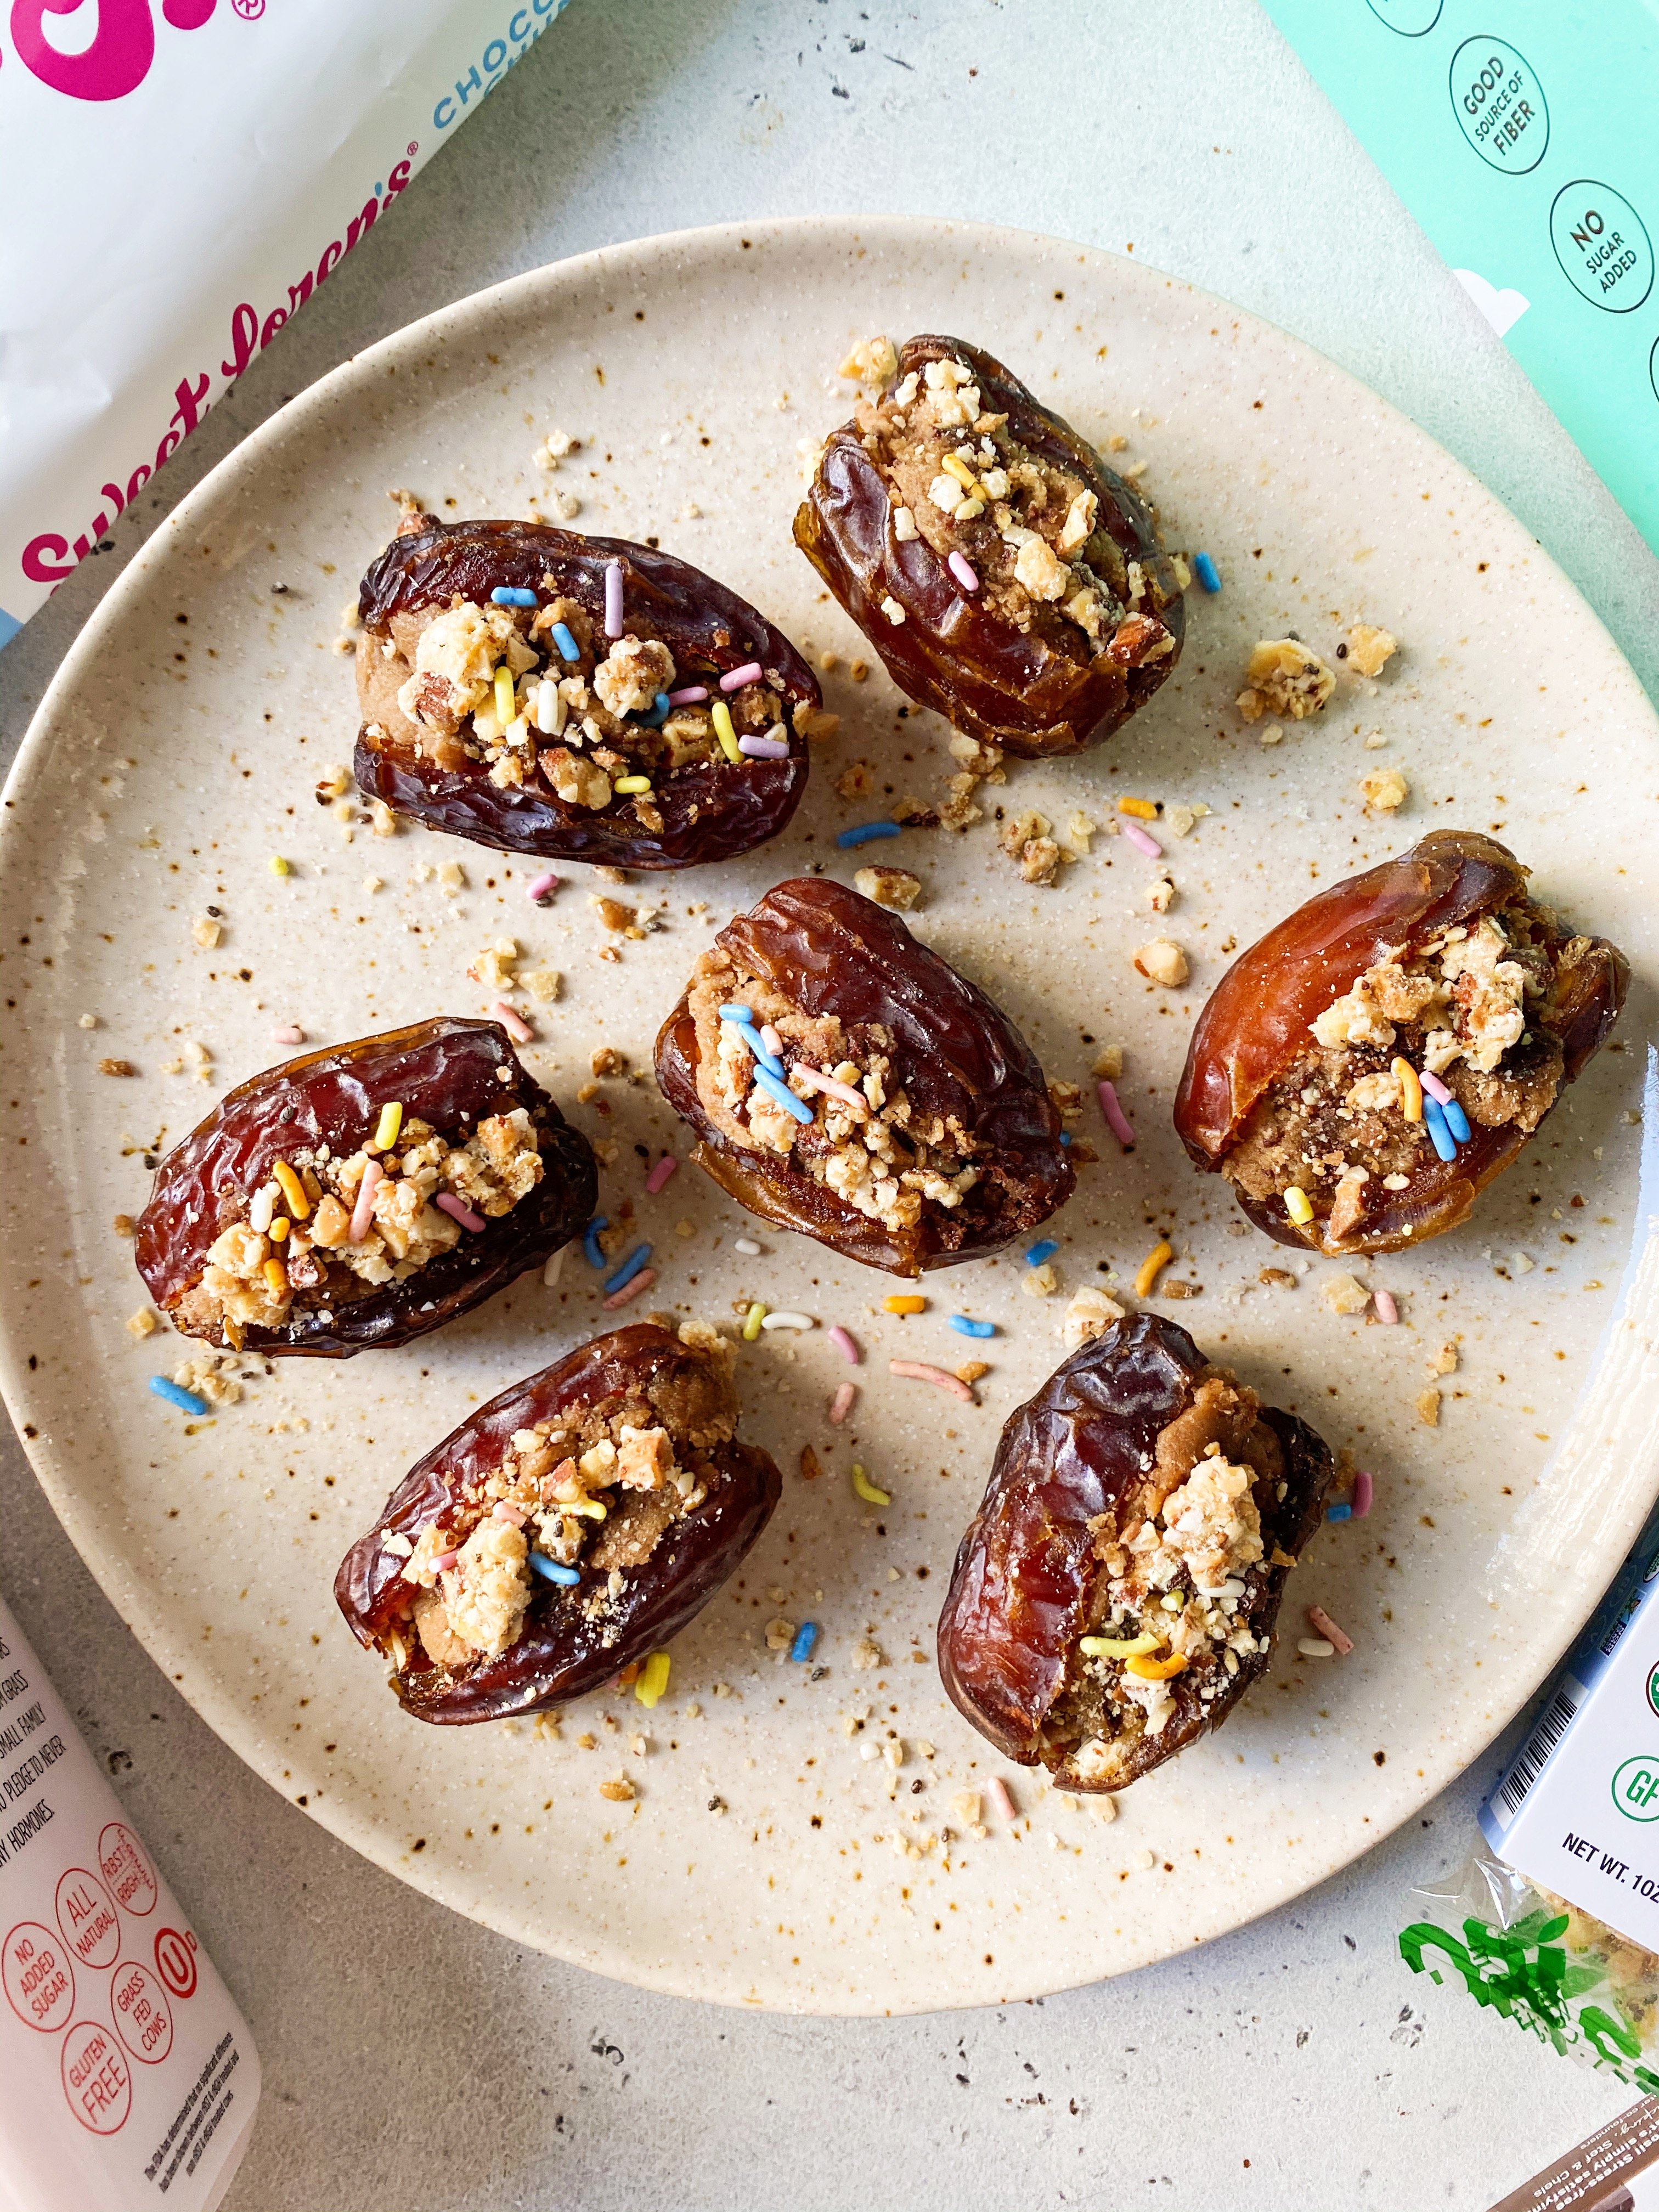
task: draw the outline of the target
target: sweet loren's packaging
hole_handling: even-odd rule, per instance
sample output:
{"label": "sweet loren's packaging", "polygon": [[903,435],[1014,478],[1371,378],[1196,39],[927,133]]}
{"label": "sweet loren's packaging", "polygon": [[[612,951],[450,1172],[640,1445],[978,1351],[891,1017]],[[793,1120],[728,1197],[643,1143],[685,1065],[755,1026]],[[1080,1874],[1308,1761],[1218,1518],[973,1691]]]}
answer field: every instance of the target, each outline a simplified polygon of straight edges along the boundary
{"label": "sweet loren's packaging", "polygon": [[0,16],[0,134],[7,181],[0,246],[0,646],[100,543],[180,443],[397,201],[414,174],[558,16],[563,0],[15,0]]}

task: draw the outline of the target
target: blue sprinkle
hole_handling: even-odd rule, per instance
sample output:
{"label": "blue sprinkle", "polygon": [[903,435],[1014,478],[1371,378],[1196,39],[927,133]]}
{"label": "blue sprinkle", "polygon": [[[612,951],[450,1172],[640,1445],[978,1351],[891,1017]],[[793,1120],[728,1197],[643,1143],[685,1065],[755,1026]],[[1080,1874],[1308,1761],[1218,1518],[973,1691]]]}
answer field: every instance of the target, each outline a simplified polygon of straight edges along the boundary
{"label": "blue sprinkle", "polygon": [[528,1553],[528,1563],[533,1571],[549,1581],[562,1586],[569,1587],[579,1584],[581,1578],[578,1570],[556,1562],[542,1553],[532,1550]]}
{"label": "blue sprinkle", "polygon": [[958,1334],[973,1338],[988,1338],[996,1334],[996,1325],[989,1321],[977,1320],[963,1314],[954,1314],[949,1316],[949,1326]]}
{"label": "blue sprinkle", "polygon": [[720,1018],[742,1024],[753,1024],[755,1018],[752,1008],[744,1005],[733,1003],[720,1006],[719,1010]]}
{"label": "blue sprinkle", "polygon": [[154,1375],[149,1379],[149,1388],[153,1394],[165,1400],[184,1412],[198,1416],[206,1416],[210,1410],[206,1401],[162,1375]]}
{"label": "blue sprinkle", "polygon": [[1425,1094],[1423,1103],[1424,1119],[1436,1152],[1443,1163],[1455,1160],[1457,1148],[1447,1122],[1444,1112],[1439,1103]]}
{"label": "blue sprinkle", "polygon": [[723,1008],[720,1017],[743,1037],[751,1054],[769,1074],[781,1079],[784,1073],[783,1062],[767,1049],[751,1016],[747,1021],[736,1018],[738,1014],[748,1011],[736,1008]]}
{"label": "blue sprinkle", "polygon": [[763,1065],[757,1065],[755,1071],[755,1082],[799,1122],[805,1124],[811,1122],[814,1118],[813,1110],[787,1088],[787,1083],[773,1074]]}
{"label": "blue sprinkle", "polygon": [[1034,1267],[1042,1265],[1059,1249],[1058,1239],[1044,1239],[1028,1249],[1025,1256],[1028,1264]]}
{"label": "blue sprinkle", "polygon": [[497,586],[491,591],[491,601],[497,605],[518,607],[535,607],[538,602],[535,591],[525,587]]}
{"label": "blue sprinkle", "polygon": [[854,848],[871,842],[897,837],[901,835],[901,825],[890,820],[869,823],[848,829],[838,835],[836,843],[841,849]]}
{"label": "blue sprinkle", "polygon": [[1460,1145],[1469,1142],[1472,1133],[1465,1111],[1455,1098],[1441,1103],[1441,1110],[1449,1132],[1455,1142]]}
{"label": "blue sprinkle", "polygon": [[1352,1516],[1352,1508],[1351,1504],[1344,1502],[1328,1507],[1325,1516],[1328,1522],[1336,1522],[1347,1521]]}
{"label": "blue sprinkle", "polygon": [[1069,1133],[1062,1132],[1059,1140],[1062,1148],[1069,1148],[1074,1140]]}
{"label": "blue sprinkle", "polygon": [[789,1656],[792,1662],[805,1662],[810,1659],[820,1635],[820,1625],[810,1620],[804,1623],[797,1632],[791,1647]]}
{"label": "blue sprinkle", "polygon": [[621,1290],[639,1273],[649,1260],[653,1249],[649,1243],[643,1243],[637,1246],[615,1273],[607,1279],[603,1286],[605,1294],[609,1296]]}
{"label": "blue sprinkle", "polygon": [[1218,594],[1222,587],[1221,578],[1212,557],[1207,552],[1200,551],[1193,555],[1192,568],[1201,586],[1206,593]]}
{"label": "blue sprinkle", "polygon": [[564,660],[568,663],[575,663],[580,659],[580,650],[573,634],[566,623],[560,622],[551,625],[551,635]]}
{"label": "blue sprinkle", "polygon": [[602,1270],[608,1263],[598,1243],[599,1233],[609,1226],[608,1218],[601,1216],[592,1219],[583,1235],[583,1249],[589,1265],[597,1271]]}

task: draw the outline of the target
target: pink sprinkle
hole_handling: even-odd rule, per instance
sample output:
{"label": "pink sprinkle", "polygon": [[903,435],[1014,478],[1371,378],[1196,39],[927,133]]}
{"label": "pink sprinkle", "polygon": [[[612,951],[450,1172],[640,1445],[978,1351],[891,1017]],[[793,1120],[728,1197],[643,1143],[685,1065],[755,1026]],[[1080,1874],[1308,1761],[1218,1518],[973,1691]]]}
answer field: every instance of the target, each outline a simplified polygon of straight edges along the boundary
{"label": "pink sprinkle", "polygon": [[1382,1324],[1390,1326],[1397,1325],[1399,1318],[1397,1303],[1393,1294],[1384,1290],[1377,1290],[1373,1294],[1373,1300],[1378,1320]]}
{"label": "pink sprinkle", "polygon": [[856,1401],[858,1395],[857,1387],[850,1382],[843,1382],[838,1387],[832,1398],[829,1410],[829,1419],[832,1425],[840,1425],[843,1424]]}
{"label": "pink sprinkle", "polygon": [[952,574],[966,591],[972,592],[979,590],[980,580],[977,574],[963,555],[958,550],[952,550],[949,556],[947,564]]}
{"label": "pink sprinkle", "polygon": [[531,882],[527,887],[527,895],[532,902],[539,906],[550,902],[551,896],[558,886],[561,879],[556,872],[548,871]]}
{"label": "pink sprinkle", "polygon": [[1354,1646],[1352,1640],[1319,1606],[1312,1605],[1307,1608],[1306,1618],[1317,1634],[1325,1638],[1334,1645],[1340,1655],[1347,1656],[1352,1652]]}
{"label": "pink sprinkle", "polygon": [[494,1002],[491,1011],[517,1043],[525,1044],[534,1041],[535,1032],[516,1011],[504,1001]]}
{"label": "pink sprinkle", "polygon": [[809,1066],[797,1062],[792,1066],[791,1075],[805,1081],[810,1089],[819,1091],[837,1098],[866,1115],[869,1110],[868,1103],[861,1093],[835,1078]]}
{"label": "pink sprinkle", "polygon": [[646,1188],[648,1193],[654,1195],[661,1191],[678,1170],[678,1163],[677,1157],[670,1154],[659,1160],[647,1178]]}
{"label": "pink sprinkle", "polygon": [[276,1027],[271,1032],[271,1041],[277,1044],[289,1047],[301,1045],[306,1041],[304,1030],[294,1024]]}
{"label": "pink sprinkle", "polygon": [[1119,1102],[1113,1082],[1103,1079],[1097,1085],[1102,1112],[1110,1131],[1126,1150],[1133,1149],[1135,1143],[1135,1133]]}
{"label": "pink sprinkle", "polygon": [[1162,858],[1164,848],[1133,819],[1125,818],[1120,821],[1120,834],[1139,850],[1150,858]]}
{"label": "pink sprinkle", "polygon": [[933,1384],[970,1403],[976,1403],[970,1387],[956,1376],[942,1369],[926,1363],[896,1359],[890,1361],[890,1372],[894,1376],[922,1381]]}
{"label": "pink sprinkle", "polygon": [[784,759],[788,757],[789,749],[787,740],[745,733],[738,738],[738,751],[747,757],[764,759]]}
{"label": "pink sprinkle", "polygon": [[445,1572],[452,1571],[458,1565],[459,1553],[453,1549],[433,1555],[430,1565],[435,1572]]}
{"label": "pink sprinkle", "polygon": [[482,1231],[486,1226],[485,1219],[472,1211],[454,1194],[446,1191],[439,1194],[434,1202],[438,1208],[447,1212],[464,1228],[474,1232]]}
{"label": "pink sprinkle", "polygon": [[719,688],[724,693],[732,693],[750,684],[760,681],[763,673],[761,663],[751,661],[726,673],[719,678]]}
{"label": "pink sprinkle", "polygon": [[604,574],[605,606],[605,627],[607,636],[613,639],[620,638],[623,630],[623,573],[621,562],[613,559],[605,564]]}
{"label": "pink sprinkle", "polygon": [[1451,1100],[1453,1094],[1439,1078],[1426,1069],[1420,1071],[1419,1079],[1422,1088],[1426,1094],[1443,1106]]}
{"label": "pink sprinkle", "polygon": [[358,1188],[349,1230],[349,1242],[360,1244],[368,1236],[372,1221],[374,1200],[377,1188],[385,1177],[384,1169],[378,1160],[371,1158],[367,1164]]}
{"label": "pink sprinkle", "polygon": [[607,1310],[617,1310],[629,1304],[656,1280],[658,1271],[647,1267],[615,1293],[604,1300],[604,1309]]}
{"label": "pink sprinkle", "polygon": [[777,1057],[781,1057],[783,1048],[780,1034],[773,1024],[768,1023],[762,1025],[760,1032],[763,1043],[768,1052]]}
{"label": "pink sprinkle", "polygon": [[1354,1474],[1352,1498],[1352,1519],[1365,1518],[1371,1510],[1374,1496],[1374,1480],[1370,1473],[1359,1469]]}
{"label": "pink sprinkle", "polygon": [[1000,1776],[991,1778],[988,1788],[988,1793],[999,1816],[1006,1821],[1012,1822],[1018,1818],[1018,1808],[1006,1782]]}
{"label": "pink sprinkle", "polygon": [[861,1354],[856,1341],[843,1326],[837,1324],[832,1326],[827,1332],[829,1340],[834,1344],[848,1363],[855,1365],[860,1364]]}
{"label": "pink sprinkle", "polygon": [[501,1500],[494,1507],[494,1518],[522,1528],[528,1516],[524,1509],[508,1500]]}
{"label": "pink sprinkle", "polygon": [[709,696],[708,687],[701,685],[691,685],[667,694],[671,708],[706,702]]}

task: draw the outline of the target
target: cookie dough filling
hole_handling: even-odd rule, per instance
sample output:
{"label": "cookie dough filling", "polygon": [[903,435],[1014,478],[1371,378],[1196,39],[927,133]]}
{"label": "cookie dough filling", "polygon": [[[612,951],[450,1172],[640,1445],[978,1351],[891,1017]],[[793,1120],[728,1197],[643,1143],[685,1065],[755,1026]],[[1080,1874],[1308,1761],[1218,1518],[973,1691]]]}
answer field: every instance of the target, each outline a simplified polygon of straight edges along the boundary
{"label": "cookie dough filling", "polygon": [[1563,1048],[1551,1027],[1551,1008],[1595,946],[1588,938],[1563,939],[1549,910],[1522,896],[1468,926],[1449,927],[1413,950],[1391,950],[1314,1020],[1308,1049],[1282,1071],[1255,1105],[1241,1140],[1222,1169],[1250,1199],[1282,1200],[1293,1220],[1328,1208],[1328,1239],[1338,1241],[1358,1221],[1373,1178],[1387,1191],[1403,1191],[1434,1154],[1450,1160],[1476,1127],[1533,1132],[1554,1102],[1565,1076]]}
{"label": "cookie dough filling", "polygon": [[507,1216],[543,1179],[544,1169],[536,1124],[523,1107],[480,1121],[472,1133],[447,1138],[419,1118],[403,1119],[401,1108],[387,1107],[358,1147],[346,1155],[325,1145],[295,1149],[275,1164],[270,1180],[234,1195],[236,1214],[210,1246],[200,1279],[179,1302],[172,1318],[185,1334],[222,1337],[239,1349],[249,1327],[274,1330],[285,1323],[295,1302],[325,1307],[360,1297],[387,1283],[405,1281],[488,1222]]}
{"label": "cookie dough filling", "polygon": [[623,634],[610,638],[576,599],[556,594],[536,605],[537,593],[508,590],[485,605],[455,597],[446,608],[392,613],[386,652],[400,654],[412,672],[397,691],[397,706],[414,730],[417,754],[444,770],[482,762],[497,788],[526,788],[538,779],[568,805],[589,812],[626,811],[653,835],[664,827],[652,793],[658,780],[724,758],[736,763],[787,756],[788,741],[782,690],[754,665],[729,692],[697,683],[681,685],[671,647],[632,614]]}
{"label": "cookie dough filling", "polygon": [[621,1629],[608,1619],[627,1571],[646,1565],[676,1523],[701,1506],[720,1475],[707,1455],[734,1437],[738,1419],[733,1346],[707,1324],[688,1323],[678,1331],[681,1341],[705,1357],[590,1406],[516,1431],[499,1466],[460,1492],[441,1519],[422,1527],[416,1540],[397,1531],[382,1534],[381,1548],[404,1558],[400,1579],[409,1593],[398,1624],[386,1635],[396,1664],[458,1670],[505,1652],[518,1640],[538,1583],[555,1583],[595,1627],[601,1647],[612,1643]]}
{"label": "cookie dough filling", "polygon": [[1188,1407],[1160,1433],[1145,1485],[1095,1532],[1095,1552],[1103,1571],[1095,1586],[1090,1626],[1068,1659],[1066,1685],[1045,1723],[1044,1740],[1085,1782],[1110,1786],[1136,1742],[1159,1736],[1176,1711],[1176,1678],[1207,1709],[1247,1659],[1270,1646],[1253,1625],[1252,1612],[1274,1561],[1264,1546],[1261,1516],[1285,1496],[1286,1469],[1279,1437],[1258,1416],[1258,1399],[1224,1370],[1210,1370]]}
{"label": "cookie dough filling", "polygon": [[740,1147],[776,1154],[857,1211],[893,1231],[915,1228],[929,1206],[951,1212],[961,1207],[981,1181],[975,1142],[957,1119],[915,1114],[902,1087],[891,1088],[893,1036],[882,1024],[845,1024],[839,1016],[808,1016],[775,988],[716,949],[700,957],[687,999],[697,1030],[697,1087],[703,1106],[720,1133]]}
{"label": "cookie dough filling", "polygon": [[[1007,414],[981,410],[981,392],[967,363],[945,356],[907,374],[878,402],[861,401],[854,419],[866,450],[886,477],[895,537],[902,543],[922,537],[962,584],[1023,633],[1040,635],[1051,648],[1085,665],[1103,652],[1123,669],[1145,666],[1174,652],[1176,640],[1161,616],[1176,596],[1167,563],[1130,560],[1101,520],[1097,494],[1079,477],[1028,447],[1010,432]],[[904,611],[890,601],[883,611],[902,623]]]}

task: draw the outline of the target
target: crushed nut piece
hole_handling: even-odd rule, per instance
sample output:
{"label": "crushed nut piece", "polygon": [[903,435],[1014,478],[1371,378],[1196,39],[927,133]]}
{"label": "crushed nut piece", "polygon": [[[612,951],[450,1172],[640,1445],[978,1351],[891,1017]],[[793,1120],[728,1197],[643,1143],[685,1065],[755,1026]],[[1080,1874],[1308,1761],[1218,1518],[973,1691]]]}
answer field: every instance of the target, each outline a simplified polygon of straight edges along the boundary
{"label": "crushed nut piece", "polygon": [[1335,677],[1317,654],[1294,638],[1261,641],[1253,650],[1247,668],[1247,688],[1239,694],[1236,704],[1246,722],[1256,722],[1265,714],[1280,714],[1298,721],[1322,709],[1334,690]]}
{"label": "crushed nut piece", "polygon": [[903,911],[915,908],[922,889],[921,879],[907,871],[892,867],[871,866],[859,869],[854,875],[854,886],[860,893],[882,907]]}
{"label": "crushed nut piece", "polygon": [[1133,956],[1134,967],[1146,977],[1164,988],[1178,988],[1188,981],[1190,972],[1188,959],[1182,948],[1167,939],[1157,939],[1141,946]]}
{"label": "crushed nut piece", "polygon": [[1399,649],[1397,639],[1386,629],[1362,623],[1351,628],[1347,635],[1347,662],[1350,666],[1366,678],[1375,678]]}

